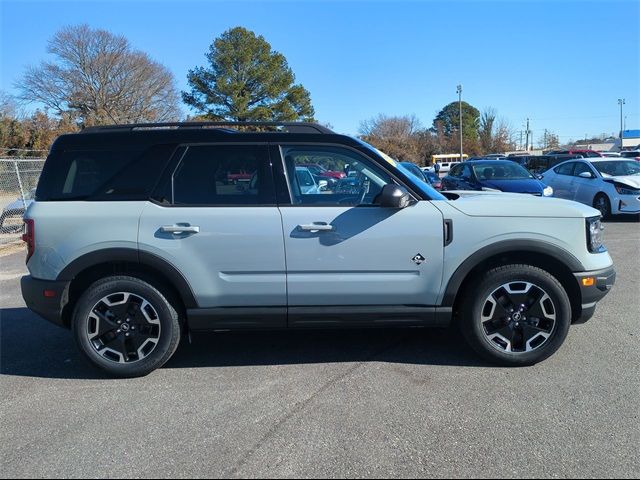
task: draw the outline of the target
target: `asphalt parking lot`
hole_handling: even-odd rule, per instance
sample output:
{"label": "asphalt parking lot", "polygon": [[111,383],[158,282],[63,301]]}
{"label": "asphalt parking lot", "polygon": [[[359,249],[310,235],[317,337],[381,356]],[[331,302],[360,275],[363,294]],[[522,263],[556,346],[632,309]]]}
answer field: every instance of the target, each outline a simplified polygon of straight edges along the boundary
{"label": "asphalt parking lot", "polygon": [[192,345],[184,343],[169,364],[144,379],[109,380],[83,362],[67,331],[52,326],[26,309],[19,293],[19,278],[24,272],[24,253],[0,256],[0,406],[0,466],[4,477],[348,477],[640,477],[640,407],[640,222],[609,221],[605,239],[618,269],[617,285],[588,324],[572,328],[565,346],[549,360],[534,367],[518,369],[495,368],[477,359],[458,338],[442,330],[350,331],[221,334],[195,337]]}

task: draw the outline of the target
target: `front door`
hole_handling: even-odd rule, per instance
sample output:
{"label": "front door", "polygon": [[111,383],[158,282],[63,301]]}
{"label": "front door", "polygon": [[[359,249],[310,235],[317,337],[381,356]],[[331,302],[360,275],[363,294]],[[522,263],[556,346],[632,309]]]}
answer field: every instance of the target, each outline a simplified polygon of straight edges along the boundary
{"label": "front door", "polygon": [[[382,208],[376,205],[377,197],[385,185],[392,182],[399,183],[388,171],[360,152],[343,147],[308,145],[282,145],[279,153],[285,163],[291,199],[291,205],[280,204],[283,222],[287,269],[287,286],[290,323],[297,307],[414,306],[435,305],[441,284],[443,256],[443,219],[441,213],[428,201],[419,201],[403,209]],[[297,184],[296,165],[318,163],[330,171],[344,172],[345,176],[334,185],[325,186],[317,192],[307,193]]]}
{"label": "front door", "polygon": [[[198,303],[199,311],[190,312],[190,323],[212,328],[239,327],[286,326],[286,279],[281,217],[276,202],[267,145],[198,145],[188,147],[181,159],[167,176],[161,186],[158,201],[147,205],[141,217],[139,231],[139,250],[155,254],[176,267],[183,275],[191,287]],[[242,178],[234,177],[237,172],[244,172]]]}

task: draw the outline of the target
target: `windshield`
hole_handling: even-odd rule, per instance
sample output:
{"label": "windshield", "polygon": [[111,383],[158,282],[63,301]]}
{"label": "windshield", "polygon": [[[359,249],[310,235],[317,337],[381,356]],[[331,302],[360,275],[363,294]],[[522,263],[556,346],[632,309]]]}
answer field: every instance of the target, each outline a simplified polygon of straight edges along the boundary
{"label": "windshield", "polygon": [[524,168],[518,164],[508,161],[499,161],[495,162],[491,162],[475,164],[472,167],[476,176],[480,180],[512,180],[533,179],[534,177]]}
{"label": "windshield", "polygon": [[640,162],[627,160],[617,160],[613,161],[609,161],[593,162],[592,165],[602,174],[613,176],[619,176],[640,175]]}

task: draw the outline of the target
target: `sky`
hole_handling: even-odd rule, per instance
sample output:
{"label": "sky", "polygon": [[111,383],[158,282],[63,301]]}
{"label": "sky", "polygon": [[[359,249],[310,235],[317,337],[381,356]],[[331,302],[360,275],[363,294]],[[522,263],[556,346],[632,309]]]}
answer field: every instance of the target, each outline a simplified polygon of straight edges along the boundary
{"label": "sky", "polygon": [[265,37],[274,49],[285,55],[299,83],[309,90],[318,120],[332,125],[340,133],[357,134],[361,122],[379,114],[396,115],[415,114],[425,126],[431,126],[436,113],[448,103],[457,100],[456,85],[463,84],[463,99],[482,111],[490,106],[519,133],[528,117],[536,143],[546,128],[559,135],[561,142],[603,134],[618,134],[620,122],[619,98],[625,98],[626,129],[640,129],[640,1],[445,1],[306,1],[177,1],[127,0],[67,2],[63,1],[0,0],[0,90],[16,95],[25,67],[48,59],[47,42],[61,27],[83,23],[126,36],[135,48],[142,50],[174,72],[178,89],[187,90],[186,74],[192,67],[206,65],[204,56],[213,40],[229,28],[241,25]]}

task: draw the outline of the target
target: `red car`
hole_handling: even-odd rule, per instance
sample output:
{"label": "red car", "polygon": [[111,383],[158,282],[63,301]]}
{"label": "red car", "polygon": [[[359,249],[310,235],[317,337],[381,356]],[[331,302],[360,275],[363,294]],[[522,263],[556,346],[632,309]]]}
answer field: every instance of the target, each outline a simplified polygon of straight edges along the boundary
{"label": "red car", "polygon": [[245,171],[238,171],[240,172],[227,173],[227,184],[237,184],[240,182],[248,182],[252,179],[252,174]]}
{"label": "red car", "polygon": [[339,171],[334,171],[328,170],[320,165],[316,164],[301,164],[297,166],[299,166],[308,168],[314,177],[328,178],[332,178],[338,180],[346,177],[346,173]]}

